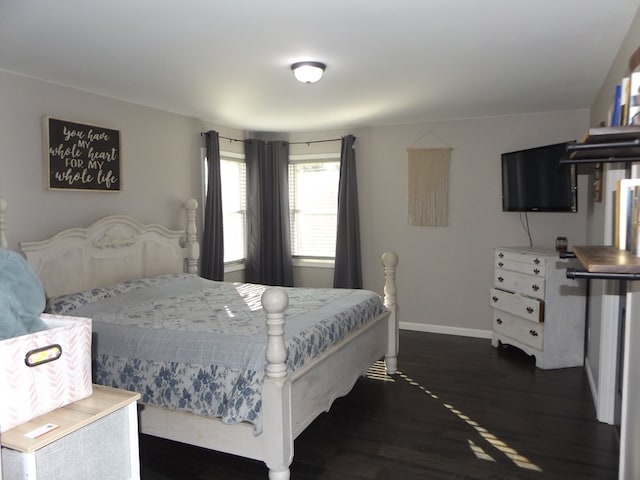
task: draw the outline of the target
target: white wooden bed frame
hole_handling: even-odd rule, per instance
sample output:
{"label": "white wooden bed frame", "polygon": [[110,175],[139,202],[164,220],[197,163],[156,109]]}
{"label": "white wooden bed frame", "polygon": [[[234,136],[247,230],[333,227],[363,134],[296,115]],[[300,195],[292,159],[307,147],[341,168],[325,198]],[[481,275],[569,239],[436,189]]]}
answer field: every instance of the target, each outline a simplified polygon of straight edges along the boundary
{"label": "white wooden bed frame", "polygon": [[[385,272],[384,301],[388,311],[351,334],[305,366],[291,373],[287,371],[284,335],[284,312],[289,301],[283,289],[268,288],[261,299],[266,312],[267,345],[266,356],[267,362],[262,394],[263,432],[259,435],[254,434],[252,425],[245,423],[226,425],[218,419],[144,405],[140,412],[140,428],[143,433],[263,461],[269,469],[269,480],[285,480],[290,478],[294,439],[319,415],[329,409],[335,399],[348,393],[357,381],[375,361],[385,356],[387,373],[396,374],[398,346],[398,328],[395,274],[398,258],[395,253],[387,252],[381,257]],[[40,278],[48,297],[163,273],[189,272],[196,273],[199,250],[195,220],[197,201],[190,199],[184,203],[187,214],[186,231],[173,231],[159,225],[144,225],[127,215],[114,215],[103,218],[87,228],[74,228],[65,230],[46,240],[19,244],[28,262]],[[4,214],[6,202],[0,205],[0,240],[4,237]]]}

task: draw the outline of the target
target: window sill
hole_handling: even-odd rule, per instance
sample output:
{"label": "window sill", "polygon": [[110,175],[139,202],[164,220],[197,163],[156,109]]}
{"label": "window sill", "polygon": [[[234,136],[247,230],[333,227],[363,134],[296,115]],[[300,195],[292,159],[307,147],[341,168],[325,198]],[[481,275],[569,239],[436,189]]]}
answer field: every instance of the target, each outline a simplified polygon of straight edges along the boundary
{"label": "window sill", "polygon": [[245,268],[244,261],[239,261],[237,262],[231,262],[224,265],[224,272],[226,273],[230,273],[244,270]]}
{"label": "window sill", "polygon": [[[298,257],[293,259],[293,267],[314,268],[334,269],[335,265],[334,259],[326,259]],[[245,270],[245,265],[243,260],[238,262],[231,262],[224,265],[224,273],[230,273]]]}
{"label": "window sill", "polygon": [[335,265],[334,259],[324,259],[304,257],[297,257],[293,259],[293,267],[318,268],[333,269]]}

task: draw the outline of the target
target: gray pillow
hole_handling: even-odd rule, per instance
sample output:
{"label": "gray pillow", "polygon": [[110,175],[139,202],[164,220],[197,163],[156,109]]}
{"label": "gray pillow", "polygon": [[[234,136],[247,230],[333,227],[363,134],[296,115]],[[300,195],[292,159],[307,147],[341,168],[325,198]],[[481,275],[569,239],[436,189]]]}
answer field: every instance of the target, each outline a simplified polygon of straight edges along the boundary
{"label": "gray pillow", "polygon": [[48,327],[40,317],[45,307],[45,296],[42,284],[38,278],[21,255],[8,249],[0,248],[0,340],[44,330]]}

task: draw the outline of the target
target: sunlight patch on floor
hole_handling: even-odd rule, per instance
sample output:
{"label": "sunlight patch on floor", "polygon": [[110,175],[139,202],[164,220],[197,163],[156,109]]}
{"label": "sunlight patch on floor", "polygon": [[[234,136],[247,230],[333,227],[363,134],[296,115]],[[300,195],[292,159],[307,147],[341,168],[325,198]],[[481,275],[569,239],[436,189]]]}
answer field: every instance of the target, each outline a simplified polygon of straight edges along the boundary
{"label": "sunlight patch on floor", "polygon": [[495,462],[495,459],[490,455],[483,450],[479,445],[475,444],[472,440],[468,439],[469,448],[475,455],[478,459],[490,461]]}
{"label": "sunlight patch on floor", "polygon": [[366,372],[366,377],[375,380],[385,381],[392,382],[396,382],[393,378],[386,373],[386,367],[384,361],[380,360],[374,363]]}
{"label": "sunlight patch on floor", "polygon": [[[481,437],[494,448],[499,451],[513,462],[517,466],[524,469],[542,472],[541,468],[519,453],[513,448],[473,420],[450,404],[442,403],[445,408],[476,430]],[[410,384],[417,387],[434,399],[438,399],[438,396],[428,390],[417,382],[398,371],[398,375]],[[469,445],[478,458],[482,458],[486,460],[495,461],[491,456],[487,454],[484,450],[469,440]]]}

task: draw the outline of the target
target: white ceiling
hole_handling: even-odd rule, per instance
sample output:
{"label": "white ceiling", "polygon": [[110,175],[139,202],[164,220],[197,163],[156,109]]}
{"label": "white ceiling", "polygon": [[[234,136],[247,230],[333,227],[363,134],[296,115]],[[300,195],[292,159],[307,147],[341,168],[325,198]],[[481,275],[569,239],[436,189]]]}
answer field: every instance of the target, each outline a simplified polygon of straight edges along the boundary
{"label": "white ceiling", "polygon": [[[640,0],[195,0],[0,0],[0,69],[249,131],[306,131],[581,108],[590,108],[639,6]],[[324,79],[311,85],[296,82],[289,68],[291,63],[306,59],[327,63]]]}

